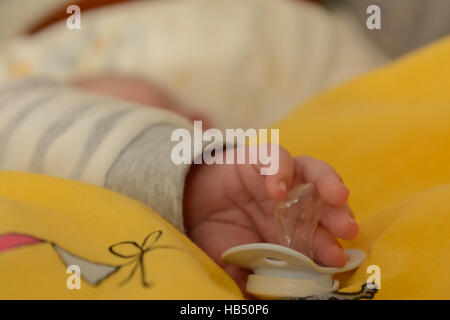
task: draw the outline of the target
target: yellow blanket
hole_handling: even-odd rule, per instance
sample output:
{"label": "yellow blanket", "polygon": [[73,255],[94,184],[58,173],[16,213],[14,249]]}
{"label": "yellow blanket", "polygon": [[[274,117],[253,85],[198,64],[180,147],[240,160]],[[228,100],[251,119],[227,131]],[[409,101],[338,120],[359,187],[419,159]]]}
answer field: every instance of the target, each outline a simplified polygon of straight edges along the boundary
{"label": "yellow blanket", "polygon": [[[328,92],[312,100],[280,124],[281,143],[295,155],[306,154],[329,161],[341,174],[352,191],[350,202],[361,225],[360,237],[345,246],[364,249],[369,257],[355,273],[342,276],[343,292],[359,292],[368,278],[367,266],[379,267],[380,290],[365,296],[377,299],[401,299],[450,298],[450,278],[448,274],[450,256],[450,38],[387,67]],[[235,283],[197,247],[144,205],[103,189],[71,181],[30,174],[3,172],[0,176],[0,298],[134,298],[185,299],[208,298],[222,299],[242,297]],[[355,294],[341,297],[359,297]],[[76,277],[81,270],[81,279]]]}
{"label": "yellow blanket", "polygon": [[[168,223],[144,205],[102,188],[67,180],[31,174],[0,172],[0,299],[212,299],[242,299],[240,291],[230,277],[197,247]],[[80,267],[76,271],[73,266]]]}
{"label": "yellow blanket", "polygon": [[374,297],[381,299],[450,299],[450,293],[450,170],[450,37],[440,42],[404,58],[393,64],[321,95],[305,104],[292,115],[275,127],[280,128],[280,143],[295,155],[306,154],[328,161],[335,167],[351,190],[350,204],[361,224],[361,232],[356,240],[344,245],[365,250],[368,256],[364,264],[346,283],[350,292],[359,287],[371,275],[365,272],[369,265],[379,266],[381,274],[381,288]]}

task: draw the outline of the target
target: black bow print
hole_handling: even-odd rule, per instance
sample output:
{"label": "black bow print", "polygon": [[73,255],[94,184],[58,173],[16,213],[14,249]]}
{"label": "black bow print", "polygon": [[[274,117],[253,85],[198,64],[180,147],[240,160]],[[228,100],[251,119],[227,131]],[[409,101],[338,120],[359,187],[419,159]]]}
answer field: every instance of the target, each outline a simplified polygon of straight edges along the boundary
{"label": "black bow print", "polygon": [[[119,285],[121,286],[130,281],[136,272],[138,268],[140,268],[142,277],[141,276],[142,285],[146,287],[150,287],[151,283],[146,280],[146,274],[144,264],[144,255],[148,252],[152,250],[165,248],[168,249],[177,249],[169,246],[155,246],[155,244],[163,234],[162,230],[157,230],[147,235],[140,246],[137,242],[131,241],[126,241],[115,244],[109,247],[109,251],[116,256],[126,259],[131,259],[130,261],[120,266],[121,267],[129,265],[134,263],[135,265],[132,270],[129,276],[123,281]],[[117,251],[117,248],[121,246],[130,246],[130,245],[137,249],[137,252],[132,254],[122,254]]]}

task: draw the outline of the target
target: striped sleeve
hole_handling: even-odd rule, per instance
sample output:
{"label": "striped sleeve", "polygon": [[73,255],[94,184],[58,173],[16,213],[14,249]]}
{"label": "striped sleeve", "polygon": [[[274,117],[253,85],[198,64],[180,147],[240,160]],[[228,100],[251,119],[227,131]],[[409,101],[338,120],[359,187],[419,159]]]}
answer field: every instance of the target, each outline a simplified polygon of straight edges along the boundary
{"label": "striped sleeve", "polygon": [[73,179],[107,188],[142,202],[150,207],[183,232],[182,207],[182,200],[185,178],[190,166],[189,164],[174,164],[170,158],[173,145],[171,134],[174,129],[181,128],[191,129],[190,123],[178,115],[161,109],[146,107],[121,101],[98,95],[88,94],[62,84],[46,79],[27,79],[10,83],[0,84],[0,170],[8,170],[32,172]]}

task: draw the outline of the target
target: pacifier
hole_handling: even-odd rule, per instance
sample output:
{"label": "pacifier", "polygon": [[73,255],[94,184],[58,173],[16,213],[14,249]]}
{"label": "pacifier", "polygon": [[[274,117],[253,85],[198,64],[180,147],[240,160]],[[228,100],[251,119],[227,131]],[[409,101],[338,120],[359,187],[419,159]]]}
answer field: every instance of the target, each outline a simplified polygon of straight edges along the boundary
{"label": "pacifier", "polygon": [[285,201],[281,202],[275,212],[275,222],[277,226],[279,238],[279,244],[263,243],[257,243],[241,245],[226,250],[222,255],[223,262],[252,270],[253,274],[249,275],[246,288],[249,293],[261,299],[278,299],[301,298],[325,294],[337,290],[339,282],[333,279],[333,275],[357,268],[367,256],[363,251],[356,249],[345,249],[348,261],[343,268],[325,267],[319,265],[314,262],[313,241],[313,235],[323,215],[332,208],[320,196],[315,184],[308,183],[297,186],[290,191]]}

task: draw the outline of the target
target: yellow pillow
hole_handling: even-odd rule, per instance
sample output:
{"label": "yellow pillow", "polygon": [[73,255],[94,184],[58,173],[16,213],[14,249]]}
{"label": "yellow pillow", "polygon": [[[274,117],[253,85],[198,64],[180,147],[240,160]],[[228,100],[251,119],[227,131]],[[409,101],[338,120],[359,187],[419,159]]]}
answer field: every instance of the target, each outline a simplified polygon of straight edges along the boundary
{"label": "yellow pillow", "polygon": [[[0,299],[218,299],[241,299],[242,295],[233,280],[203,252],[173,227],[144,205],[108,190],[72,181],[39,175],[0,171]],[[78,266],[81,273],[80,282],[76,277],[72,265]],[[76,289],[79,282],[81,287]]]}
{"label": "yellow pillow", "polygon": [[450,45],[450,37],[442,41],[398,61],[388,66],[320,95],[307,103],[286,119],[273,127],[280,129],[280,143],[294,155],[307,154],[327,161],[335,167],[351,190],[350,203],[361,225],[360,237],[344,246],[365,249],[368,257],[362,267],[353,275],[344,278],[346,287],[343,291],[351,291],[360,288],[369,276],[365,269],[370,265],[378,265],[381,272],[381,288],[374,297],[383,299],[398,298],[412,299],[423,298],[450,299],[450,278],[447,273],[450,262]]}

